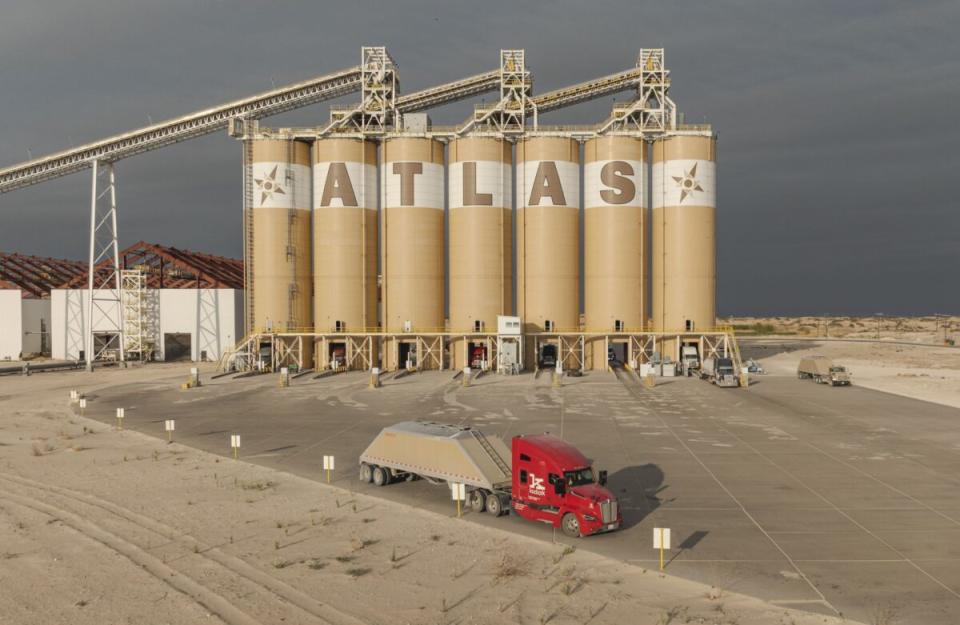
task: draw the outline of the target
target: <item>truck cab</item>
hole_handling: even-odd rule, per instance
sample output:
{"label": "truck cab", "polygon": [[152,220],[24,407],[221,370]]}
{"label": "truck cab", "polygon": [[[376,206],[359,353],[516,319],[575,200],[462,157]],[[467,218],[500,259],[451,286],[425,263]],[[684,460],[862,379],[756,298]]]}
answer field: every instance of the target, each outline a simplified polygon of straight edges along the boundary
{"label": "truck cab", "polygon": [[683,345],[681,349],[681,363],[684,374],[688,376],[692,376],[694,372],[698,370],[700,366],[700,360],[697,346],[693,345]]}
{"label": "truck cab", "polygon": [[623,522],[616,497],[605,487],[606,471],[595,472],[589,460],[573,446],[555,436],[545,435],[519,436],[512,438],[512,479],[511,498],[513,509],[523,518],[549,523],[569,536],[584,536],[618,529]]}

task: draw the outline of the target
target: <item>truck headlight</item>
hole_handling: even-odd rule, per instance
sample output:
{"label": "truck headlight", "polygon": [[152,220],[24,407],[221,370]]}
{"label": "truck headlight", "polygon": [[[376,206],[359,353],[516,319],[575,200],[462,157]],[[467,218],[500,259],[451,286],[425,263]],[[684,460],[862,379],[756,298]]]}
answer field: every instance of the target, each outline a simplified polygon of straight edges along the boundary
{"label": "truck headlight", "polygon": [[584,514],[583,516],[585,520],[593,522],[597,521],[597,518],[593,516],[588,514]]}

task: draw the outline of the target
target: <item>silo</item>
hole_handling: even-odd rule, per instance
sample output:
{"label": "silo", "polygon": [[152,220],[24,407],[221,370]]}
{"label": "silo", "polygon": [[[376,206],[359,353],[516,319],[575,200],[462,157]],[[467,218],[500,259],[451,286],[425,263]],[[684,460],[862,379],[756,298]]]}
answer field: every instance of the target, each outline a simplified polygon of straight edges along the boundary
{"label": "silo", "polygon": [[[711,134],[697,135],[677,135],[661,138],[654,142],[652,176],[653,233],[652,242],[652,290],[653,320],[655,329],[677,334],[702,332],[714,329],[716,318],[716,137]],[[679,357],[679,346],[676,341],[666,340],[661,351],[675,360]]]}
{"label": "silo", "polygon": [[408,361],[421,368],[435,368],[436,361],[427,362],[427,355],[417,348],[416,335],[444,332],[444,300],[443,249],[444,237],[444,183],[443,144],[433,139],[414,137],[395,136],[383,142],[381,181],[383,216],[382,228],[383,324],[385,332],[407,335],[385,343],[384,361],[387,368],[392,369],[405,366]]}
{"label": "silo", "polygon": [[[449,309],[450,329],[452,333],[497,332],[497,315],[510,315],[512,310],[512,151],[510,143],[498,138],[486,137],[464,137],[449,143]],[[494,341],[479,337],[461,339],[453,338],[453,367],[477,366],[477,360],[490,362]]]}
{"label": "silo", "polygon": [[[310,150],[307,143],[287,140],[265,139],[252,141],[251,179],[253,224],[252,241],[253,288],[253,328],[261,332],[313,332],[311,291],[312,287],[311,264],[311,225],[310,221],[311,199]],[[311,340],[304,339],[303,366],[312,366]]]}
{"label": "silo", "polygon": [[[517,311],[522,320],[525,332],[579,333],[579,198],[580,194],[579,145],[576,140],[560,137],[527,135],[517,146],[517,179],[518,195],[517,232],[518,294]],[[560,358],[560,347],[553,339],[537,341],[538,350],[534,350],[534,340],[530,337],[525,347],[526,363],[528,368],[538,364],[553,344],[554,358]]]}
{"label": "silo", "polygon": [[[594,138],[586,142],[584,160],[584,244],[585,330],[589,333],[618,333],[641,330],[645,325],[647,300],[646,185],[646,142],[638,136],[612,135]],[[606,370],[608,343],[606,337],[595,337],[590,342],[587,356],[589,368]],[[620,362],[629,362],[630,352],[628,338],[609,339],[609,348]]]}
{"label": "silo", "polygon": [[[351,138],[328,138],[315,141],[313,148],[313,267],[314,283],[314,323],[317,333],[331,333],[358,334],[377,331],[377,151],[375,143]],[[375,366],[375,346],[359,337],[350,338],[331,336],[319,340],[318,366],[325,369],[333,361],[353,366],[369,359],[368,366]]]}

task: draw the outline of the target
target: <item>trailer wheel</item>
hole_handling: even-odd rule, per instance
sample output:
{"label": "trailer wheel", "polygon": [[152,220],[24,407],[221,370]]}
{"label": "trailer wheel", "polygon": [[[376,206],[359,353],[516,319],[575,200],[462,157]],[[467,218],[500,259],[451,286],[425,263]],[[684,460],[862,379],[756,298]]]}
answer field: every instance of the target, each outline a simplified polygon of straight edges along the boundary
{"label": "trailer wheel", "polygon": [[391,480],[389,470],[383,467],[375,467],[373,470],[373,481],[375,485],[380,487],[388,485]]}
{"label": "trailer wheel", "polygon": [[503,502],[499,495],[492,493],[486,500],[486,511],[495,517],[499,517],[504,513],[503,506]]}
{"label": "trailer wheel", "polygon": [[361,483],[369,483],[373,481],[373,470],[370,464],[364,462],[360,464],[359,477]]}
{"label": "trailer wheel", "polygon": [[487,497],[483,490],[472,490],[469,496],[469,503],[471,510],[477,513],[481,513],[485,510],[487,503]]}
{"label": "trailer wheel", "polygon": [[581,537],[579,520],[575,513],[566,513],[561,520],[561,528],[564,534],[570,537]]}

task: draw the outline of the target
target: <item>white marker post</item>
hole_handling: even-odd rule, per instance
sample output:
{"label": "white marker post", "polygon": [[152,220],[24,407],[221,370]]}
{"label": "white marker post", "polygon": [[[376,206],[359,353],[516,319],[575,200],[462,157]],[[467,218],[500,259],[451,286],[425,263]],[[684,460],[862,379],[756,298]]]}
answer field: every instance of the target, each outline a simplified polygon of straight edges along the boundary
{"label": "white marker post", "polygon": [[334,456],[330,455],[323,455],[323,468],[326,472],[327,483],[330,484],[331,480],[331,473],[335,468],[335,461]]}
{"label": "white marker post", "polygon": [[200,381],[199,372],[198,368],[194,367],[190,369],[191,383],[196,387],[200,387]]}
{"label": "white marker post", "polygon": [[462,509],[461,502],[464,501],[466,497],[465,484],[461,483],[451,483],[452,498],[457,502],[457,516],[459,519],[462,515]]}
{"label": "white marker post", "polygon": [[119,431],[123,429],[122,423],[125,416],[125,408],[116,408],[117,427]]}
{"label": "white marker post", "polygon": [[165,430],[167,433],[168,439],[168,443],[172,442],[172,434],[175,429],[175,420],[165,420]]}
{"label": "white marker post", "polygon": [[239,434],[233,434],[230,439],[233,452],[234,459],[237,459],[240,446],[241,446],[241,438]]}
{"label": "white marker post", "polygon": [[84,411],[86,407],[87,402],[86,398],[81,397],[79,400],[79,403],[80,413],[82,417],[84,415]]}
{"label": "white marker post", "polygon": [[79,392],[76,390],[71,390],[70,393],[70,399],[72,403],[76,403],[79,399]]}
{"label": "white marker post", "polygon": [[670,549],[671,531],[669,528],[653,528],[653,547],[660,550],[660,570],[664,571],[664,551]]}
{"label": "white marker post", "polygon": [[289,370],[287,367],[282,367],[280,370],[280,375],[279,386],[284,388],[289,387],[290,383]]}

